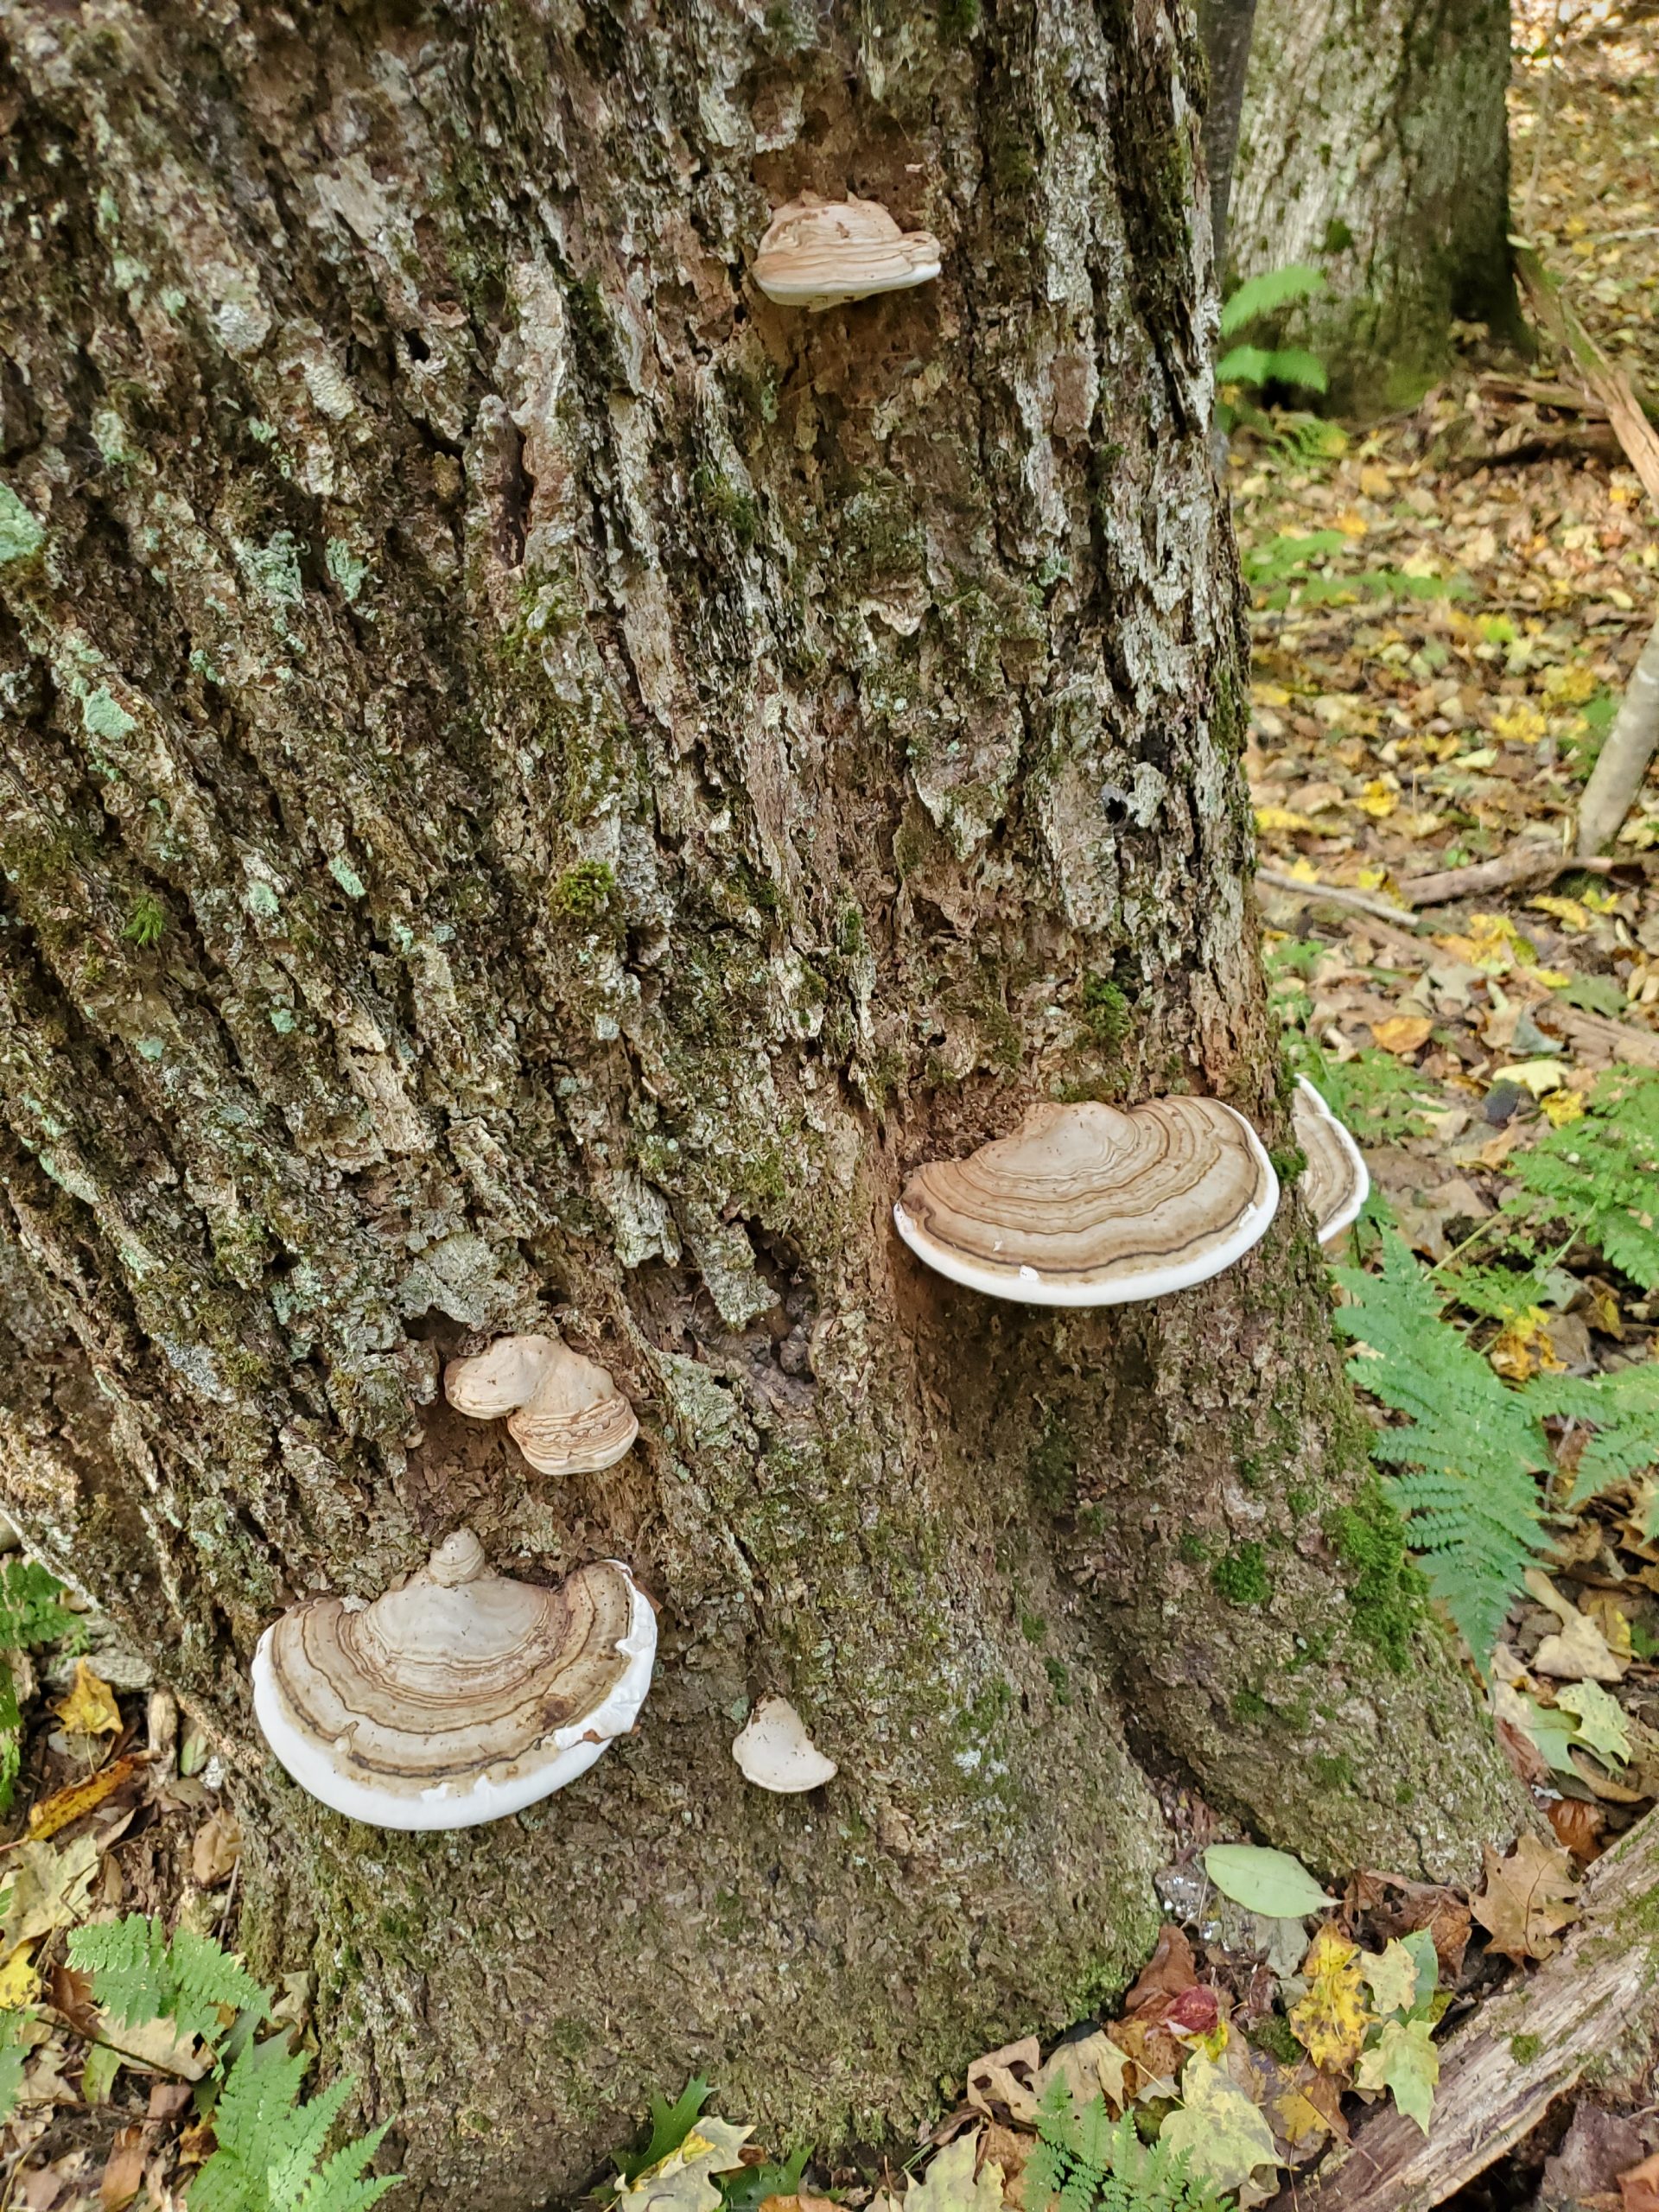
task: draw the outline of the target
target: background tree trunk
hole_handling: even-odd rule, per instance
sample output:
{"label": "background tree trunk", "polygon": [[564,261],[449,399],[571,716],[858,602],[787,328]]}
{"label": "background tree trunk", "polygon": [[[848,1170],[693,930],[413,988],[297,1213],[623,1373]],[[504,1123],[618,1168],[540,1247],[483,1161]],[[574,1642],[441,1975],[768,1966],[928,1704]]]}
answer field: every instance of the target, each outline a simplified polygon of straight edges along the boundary
{"label": "background tree trunk", "polygon": [[1257,0],[1198,0],[1198,14],[1207,66],[1208,93],[1204,114],[1203,141],[1210,195],[1212,256],[1217,269],[1224,269],[1231,181],[1236,159]]}
{"label": "background tree trunk", "polygon": [[1231,195],[1230,267],[1237,279],[1299,263],[1320,268],[1331,291],[1295,312],[1295,335],[1323,355],[1339,403],[1361,407],[1409,404],[1446,359],[1454,316],[1510,329],[1516,318],[1508,245],[1508,150],[1505,93],[1510,65],[1508,0],[1262,0],[1257,12]]}
{"label": "background tree trunk", "polygon": [[[654,2087],[701,2067],[772,2136],[841,2138],[926,2110],[941,2073],[1011,2031],[1062,2024],[1118,1986],[1154,1925],[1161,1788],[1191,1788],[1320,1865],[1463,1870],[1514,1815],[1465,1687],[1421,1611],[1330,1344],[1321,1263],[1294,1203],[1259,1251],[1206,1290],[1102,1315],[1036,1313],[959,1293],[912,1265],[888,1226],[907,1169],[1006,1129],[1032,1097],[1215,1089],[1284,1141],[1283,1092],[1255,960],[1236,569],[1205,454],[1213,317],[1182,20],[1151,0],[745,10],[733,4],[178,6],[5,0],[3,768],[4,1496],[36,1545],[130,1624],[222,1746],[247,1813],[245,1941],[259,1967],[314,1966],[324,2037],[397,2126],[410,2207],[526,2207],[581,2175]],[[261,1753],[245,1685],[257,1632],[296,1592],[378,1590],[464,1519],[507,1570],[550,1578],[596,1554],[626,1556],[664,1604],[659,1673],[638,1736],[553,1800],[496,1827],[414,1838],[357,1828],[302,1797]],[[550,1319],[617,1373],[641,1414],[639,1446],[607,1475],[556,1484],[441,1400],[439,1362],[461,1346]],[[928,289],[815,317],[769,308],[745,274],[772,205],[804,186],[870,194],[945,240],[946,276]],[[842,1775],[809,1802],[747,1789],[728,1750],[748,1699],[788,1692]]]}

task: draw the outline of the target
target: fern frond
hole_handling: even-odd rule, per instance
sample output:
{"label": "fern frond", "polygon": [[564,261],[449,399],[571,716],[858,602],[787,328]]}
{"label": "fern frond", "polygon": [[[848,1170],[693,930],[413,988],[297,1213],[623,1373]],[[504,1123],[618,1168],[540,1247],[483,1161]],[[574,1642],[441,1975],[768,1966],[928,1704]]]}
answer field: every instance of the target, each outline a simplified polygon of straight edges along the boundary
{"label": "fern frond", "polygon": [[1069,2170],[1069,2162],[1064,2151],[1045,2139],[1039,2139],[1024,2169],[1027,2201],[1035,2212],[1044,2212],[1058,2197]]}
{"label": "fern frond", "polygon": [[59,1604],[66,1587],[44,1567],[14,1555],[0,1566],[0,1650],[28,1648],[71,1637],[84,1638],[85,1624],[78,1615]]}
{"label": "fern frond", "polygon": [[1230,348],[1217,363],[1215,372],[1217,384],[1241,383],[1259,386],[1273,382],[1294,385],[1323,392],[1329,387],[1325,365],[1307,349],[1297,347],[1266,349],[1247,345]]}
{"label": "fern frond", "polygon": [[1600,1077],[1583,1117],[1544,1134],[1530,1149],[1513,1155],[1508,1165],[1526,1197],[1518,1202],[1522,1209],[1561,1218],[1649,1294],[1659,1289],[1659,1071],[1618,1069]]}
{"label": "fern frond", "polygon": [[220,2029],[220,2007],[264,2018],[270,2002],[264,1992],[241,1964],[213,1940],[181,1926],[169,1943],[162,1922],[142,1914],[130,1914],[118,1921],[92,1924],[71,1932],[67,1945],[70,1964],[92,1975],[94,1998],[122,2024],[137,2025],[158,2019],[172,2019],[183,2035],[212,2040]]}
{"label": "fern frond", "polygon": [[39,2017],[36,2008],[26,2007],[15,2011],[0,2012],[0,2126],[9,2120],[15,2107],[30,2047],[24,2032]]}
{"label": "fern frond", "polygon": [[1444,1605],[1483,1669],[1525,1573],[1544,1548],[1536,1476],[1550,1465],[1548,1449],[1535,1406],[1505,1385],[1459,1332],[1442,1321],[1436,1292],[1402,1239],[1392,1233],[1383,1239],[1382,1272],[1375,1276],[1351,1268],[1335,1271],[1351,1300],[1335,1317],[1339,1331],[1364,1347],[1350,1370],[1355,1382],[1407,1419],[1373,1438],[1374,1457],[1402,1471],[1386,1484],[1392,1502],[1402,1511],[1433,1593]]}
{"label": "fern frond", "polygon": [[1606,1492],[1659,1462],[1659,1362],[1649,1361],[1585,1380],[1554,1375],[1539,1375],[1524,1386],[1524,1395],[1541,1414],[1568,1418],[1593,1430],[1580,1455],[1568,1504],[1571,1508]]}
{"label": "fern frond", "polygon": [[1255,320],[1324,289],[1325,281],[1319,270],[1305,264],[1293,264],[1249,278],[1232,293],[1221,309],[1220,329],[1224,339]]}
{"label": "fern frond", "polygon": [[322,2162],[323,2147],[353,2086],[346,2076],[315,2100],[301,2102],[298,2094],[308,2060],[288,2051],[283,2037],[245,2046],[233,2064],[212,2118],[217,2147],[202,2168],[188,2195],[189,2212],[365,2212],[394,2185],[397,2177],[363,2177],[363,2170],[378,2146],[384,2129],[346,2145]]}

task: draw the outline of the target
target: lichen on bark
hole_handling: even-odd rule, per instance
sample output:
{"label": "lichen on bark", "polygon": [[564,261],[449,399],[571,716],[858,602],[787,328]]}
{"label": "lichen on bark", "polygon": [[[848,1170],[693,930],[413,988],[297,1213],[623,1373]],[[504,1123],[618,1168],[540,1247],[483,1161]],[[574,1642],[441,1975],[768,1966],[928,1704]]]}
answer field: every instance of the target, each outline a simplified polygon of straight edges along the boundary
{"label": "lichen on bark", "polygon": [[[418,2206],[529,2206],[581,2177],[652,2089],[700,2067],[774,2136],[830,2141],[912,2123],[976,2046],[1072,2018],[1122,1985],[1154,1926],[1161,1783],[1182,1782],[1328,1869],[1384,1839],[1393,1863],[1452,1871],[1513,1816],[1468,1694],[1421,1618],[1404,1675],[1363,1625],[1393,1589],[1336,1537],[1365,1481],[1308,1226],[1294,1211],[1222,1282],[1149,1309],[1068,1318],[988,1305],[920,1274],[890,1234],[889,1205],[910,1166],[1003,1131],[1033,1098],[1212,1090],[1287,1136],[1248,899],[1237,576],[1206,454],[1214,295],[1196,205],[1190,30],[1171,10],[1023,0],[985,10],[403,4],[283,9],[8,0],[0,330],[3,520],[0,1147],[0,1472],[29,1540],[126,1621],[222,1748],[247,1817],[245,1939],[263,1971],[310,1967],[328,2056],[352,2064]],[[548,1804],[492,1829],[411,1839],[351,1828],[288,1785],[252,1731],[244,1670],[259,1629],[303,1591],[376,1592],[465,1520],[506,1569],[550,1580],[598,1554],[626,1556],[663,1602],[659,1674],[639,1734]],[[553,1484],[441,1399],[441,1360],[500,1331],[554,1324],[617,1375],[641,1418],[636,1452],[607,1474]],[[769,308],[746,274],[771,207],[804,187],[871,195],[946,243],[938,284],[819,317]],[[842,1770],[827,1796],[791,1803],[745,1789],[728,1747],[751,1701],[786,1691]]]}

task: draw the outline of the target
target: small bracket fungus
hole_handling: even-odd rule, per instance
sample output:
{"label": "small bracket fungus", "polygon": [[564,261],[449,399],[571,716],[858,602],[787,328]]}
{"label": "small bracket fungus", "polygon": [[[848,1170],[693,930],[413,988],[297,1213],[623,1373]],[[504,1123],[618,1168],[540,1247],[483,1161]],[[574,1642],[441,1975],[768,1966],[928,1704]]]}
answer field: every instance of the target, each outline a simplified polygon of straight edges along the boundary
{"label": "small bracket fungus", "polygon": [[1329,1243],[1353,1224],[1368,1197],[1370,1186],[1369,1173],[1357,1142],[1307,1078],[1299,1076],[1292,1104],[1293,1133],[1307,1161],[1301,1187],[1321,1244]]}
{"label": "small bracket fungus", "polygon": [[638,1418],[608,1372],[555,1337],[528,1333],[499,1339],[478,1356],[449,1363],[443,1376],[446,1395],[459,1413],[484,1421],[508,1415],[507,1430],[533,1468],[548,1474],[568,1475],[600,1471],[622,1459],[638,1434]]}
{"label": "small bracket fungus", "polygon": [[1211,1097],[1177,1096],[1122,1110],[1096,1102],[1033,1106],[1013,1135],[987,1144],[965,1160],[927,1165],[913,1174],[893,1212],[899,1234],[920,1259],[950,1280],[991,1295],[1033,1305],[1080,1308],[1151,1299],[1204,1281],[1221,1272],[1258,1242],[1273,1219],[1280,1192],[1274,1171],[1255,1131],[1238,1112]]}
{"label": "small bracket fungus", "polygon": [[489,1573],[477,1536],[463,1529],[444,1541],[425,1567],[370,1605],[329,1596],[294,1607],[261,1637],[253,1663],[254,1711],[269,1745],[296,1783],[323,1802],[356,1820],[383,1827],[426,1832],[474,1825],[519,1811],[587,1771],[614,1738],[631,1730],[651,1683],[656,1645],[654,1608],[620,1561],[585,1565],[552,1590]]}
{"label": "small bracket fungus", "polygon": [[840,303],[921,284],[938,276],[943,261],[938,240],[929,232],[902,232],[892,215],[880,203],[856,198],[832,203],[808,190],[777,211],[758,249],[753,273],[760,289],[776,303],[821,312]]}
{"label": "small bracket fungus", "polygon": [[836,1764],[813,1745],[797,1712],[788,1701],[776,1695],[761,1699],[733,1744],[733,1757],[746,1779],[761,1788],[779,1794],[800,1794],[825,1784],[837,1773]]}

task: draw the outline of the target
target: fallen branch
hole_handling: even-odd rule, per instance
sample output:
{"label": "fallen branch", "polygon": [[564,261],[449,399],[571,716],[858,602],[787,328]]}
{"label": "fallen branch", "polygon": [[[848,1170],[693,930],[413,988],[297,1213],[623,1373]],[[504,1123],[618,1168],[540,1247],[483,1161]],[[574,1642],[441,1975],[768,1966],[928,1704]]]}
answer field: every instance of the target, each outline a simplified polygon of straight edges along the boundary
{"label": "fallen branch", "polygon": [[1577,842],[1580,855],[1595,855],[1615,841],[1637,798],[1659,743],[1659,620],[1656,622],[1627,687],[1618,714],[1600,752],[1581,800]]}
{"label": "fallen branch", "polygon": [[1608,859],[1580,859],[1560,847],[1535,842],[1519,844],[1491,860],[1408,879],[1399,884],[1399,896],[1412,908],[1443,906],[1462,899],[1528,884],[1548,882],[1565,872],[1585,870],[1602,874],[1609,874],[1617,863]]}
{"label": "fallen branch", "polygon": [[1659,505],[1659,435],[1648,421],[1627,375],[1607,359],[1548,276],[1537,254],[1531,248],[1518,246],[1514,250],[1516,268],[1535,317],[1586,390],[1602,404],[1630,464],[1651,499]]}
{"label": "fallen branch", "polygon": [[1659,2040],[1659,1932],[1652,1923],[1649,1900],[1659,1888],[1659,1826],[1650,1812],[1589,1869],[1582,1899],[1582,1914],[1562,1950],[1527,1980],[1489,2001],[1447,2041],[1429,2136],[1392,2106],[1362,2124],[1298,2197],[1306,2212],[1428,2212],[1512,2149],[1594,2065],[1604,2089],[1610,2074],[1640,2075]]}
{"label": "fallen branch", "polygon": [[1414,925],[1413,916],[1392,903],[1361,891],[1343,887],[1307,882],[1284,871],[1261,865],[1257,870],[1257,880],[1277,891],[1299,895],[1306,901],[1323,899],[1409,929]]}

